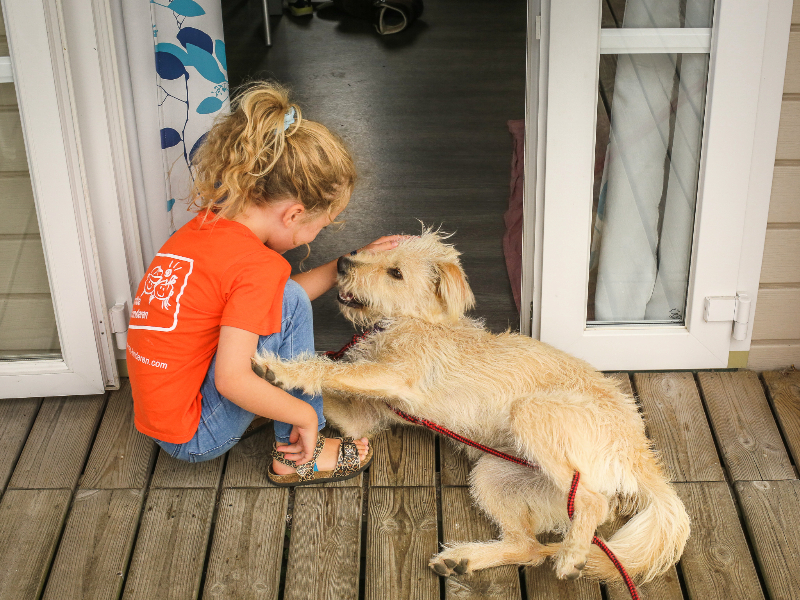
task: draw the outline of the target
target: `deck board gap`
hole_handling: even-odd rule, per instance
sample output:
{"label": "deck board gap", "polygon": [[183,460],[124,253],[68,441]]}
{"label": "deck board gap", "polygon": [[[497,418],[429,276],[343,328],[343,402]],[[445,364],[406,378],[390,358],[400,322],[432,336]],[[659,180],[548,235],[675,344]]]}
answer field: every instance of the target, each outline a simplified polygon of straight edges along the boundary
{"label": "deck board gap", "polygon": [[37,418],[43,402],[43,397],[41,398],[37,398],[37,401],[34,414],[30,418],[22,441],[17,449],[15,456],[11,462],[7,477],[5,481],[2,481],[2,487],[0,487],[0,500],[1,500],[12,477],[23,451],[28,438],[32,430]]}
{"label": "deck board gap", "polygon": [[215,489],[214,504],[213,504],[208,537],[206,541],[206,547],[205,552],[198,590],[198,600],[202,600],[204,596],[207,573],[212,551],[212,545],[214,540],[218,514],[220,505],[220,501],[223,490],[222,482],[226,471],[229,454],[226,452],[223,456],[221,468],[219,470],[218,476]]}
{"label": "deck board gap", "polygon": [[608,592],[607,587],[606,585],[601,583],[600,586],[600,592],[601,600],[609,600],[609,596]]}
{"label": "deck board gap", "polygon": [[[625,372],[628,377],[630,383],[631,391],[633,395],[638,411],[640,415],[644,415],[644,409],[636,382],[634,376],[634,372]],[[645,423],[646,427],[647,425],[646,421]]]}
{"label": "deck board gap", "polygon": [[[444,526],[442,504],[441,470],[435,480],[435,500],[437,527],[437,552],[442,549],[444,542]],[[439,577],[439,590],[440,600],[446,600],[446,578]],[[439,460],[441,445],[441,439],[436,435],[436,450],[437,460]],[[439,467],[441,468],[441,460]]]}
{"label": "deck board gap", "polygon": [[699,376],[697,371],[693,371],[692,373],[695,386],[698,392],[706,421],[707,421],[716,452],[720,460],[720,466],[726,483],[730,490],[734,477],[730,472],[727,463],[723,458],[723,454],[720,442],[712,422],[705,395],[699,381]]}
{"label": "deck board gap", "polygon": [[[156,460],[153,460],[153,464],[145,486],[143,489],[143,496],[136,524],[134,530],[132,538],[131,548],[128,554],[128,557],[123,569],[122,583],[121,584],[119,598],[121,598],[126,587],[131,564],[138,539],[143,519],[145,508],[147,504],[149,492],[149,482],[152,475],[152,468]],[[157,456],[156,452],[152,453]]]}
{"label": "deck board gap", "polygon": [[528,600],[528,594],[526,577],[525,572],[525,568],[521,565],[519,568],[519,574],[520,592],[521,596],[520,600]]}
{"label": "deck board gap", "polygon": [[765,599],[771,598],[767,588],[762,570],[748,526],[740,498],[735,489],[734,484],[726,482],[736,510],[736,515],[741,529],[743,533],[747,548],[754,566],[758,581]]}
{"label": "deck board gap", "polygon": [[358,596],[359,600],[364,600],[366,596],[366,584],[368,536],[369,495],[370,490],[369,483],[369,476],[367,472],[362,480],[361,531],[359,557],[359,573]]}
{"label": "deck board gap", "polygon": [[794,471],[795,477],[800,478],[800,472],[798,469],[793,452],[791,451],[792,445],[789,444],[789,440],[783,424],[777,413],[772,394],[764,378],[764,372],[758,373],[758,379],[762,387],[763,392],[767,400],[768,405],[773,418],[777,426],[783,445],[787,450],[787,454],[791,465]]}
{"label": "deck board gap", "polygon": [[[212,510],[210,529],[208,537],[199,587],[198,600],[203,600],[208,569],[210,558],[211,560],[212,547],[214,540],[221,497],[223,490],[221,483],[224,472],[224,465],[220,475],[216,489],[214,504]],[[227,463],[227,453],[225,462]]]}
{"label": "deck board gap", "polygon": [[150,484],[154,473],[158,455],[157,449],[151,453],[150,460],[144,484],[142,488],[143,496],[141,505],[132,538],[131,548],[126,562],[124,566],[119,598],[122,598],[126,587],[130,569],[142,524],[145,510],[149,498],[150,490]]}
{"label": "deck board gap", "polygon": [[289,488],[289,495],[286,514],[285,516],[286,524],[283,542],[283,546],[277,600],[284,600],[286,591],[285,586],[288,568],[288,543],[291,538],[294,522],[293,523],[296,487]]}
{"label": "deck board gap", "polygon": [[55,546],[51,555],[42,580],[42,584],[39,597],[41,597],[45,594],[51,573],[62,542],[63,536],[75,502],[75,495],[77,486],[77,482],[71,492],[69,503],[56,538]]}
{"label": "deck board gap", "polygon": [[681,561],[679,560],[675,565],[676,572],[682,595],[685,600],[689,600],[690,599],[684,573],[683,573]]}
{"label": "deck board gap", "polygon": [[92,453],[92,450],[107,410],[108,409],[111,392],[106,391],[104,395],[104,400],[102,408],[98,417],[95,422],[91,437],[91,442],[84,458],[80,473],[73,488],[73,501],[74,499],[75,490],[79,487]]}

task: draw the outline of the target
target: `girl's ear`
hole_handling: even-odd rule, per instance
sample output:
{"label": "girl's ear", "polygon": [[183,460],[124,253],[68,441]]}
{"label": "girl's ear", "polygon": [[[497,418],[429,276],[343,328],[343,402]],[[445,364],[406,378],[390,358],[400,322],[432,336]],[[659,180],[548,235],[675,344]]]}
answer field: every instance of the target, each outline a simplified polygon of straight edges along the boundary
{"label": "girl's ear", "polygon": [[306,213],[306,210],[304,206],[298,202],[295,202],[287,205],[282,214],[282,220],[285,226],[289,227],[294,225],[303,220]]}
{"label": "girl's ear", "polygon": [[463,316],[466,311],[474,307],[475,299],[461,266],[456,262],[442,262],[437,265],[439,280],[437,287],[437,294],[442,301],[450,318],[456,320]]}

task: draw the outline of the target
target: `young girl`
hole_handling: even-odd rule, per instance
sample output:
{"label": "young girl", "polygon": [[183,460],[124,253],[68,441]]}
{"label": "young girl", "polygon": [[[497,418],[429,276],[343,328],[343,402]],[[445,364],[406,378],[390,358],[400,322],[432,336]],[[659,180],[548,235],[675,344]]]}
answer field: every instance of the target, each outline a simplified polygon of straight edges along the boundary
{"label": "young girl", "polygon": [[[289,103],[286,90],[272,83],[254,84],[233,103],[232,113],[216,123],[196,156],[195,205],[199,214],[169,238],[155,257],[137,291],[129,327],[127,355],[137,429],[152,438],[173,457],[192,462],[214,459],[234,446],[257,414],[274,419],[276,444],[269,476],[278,485],[293,485],[352,477],[365,467],[372,455],[367,440],[325,439],[317,433],[325,425],[321,397],[276,388],[253,373],[250,360],[257,350],[267,350],[285,358],[315,352],[310,301],[329,290],[336,282],[336,260],[290,278],[290,265],[280,254],[314,240],[321,229],[332,223],[348,203],[356,176],[353,162],[341,140],[320,124],[303,119],[297,106]],[[397,245],[399,235],[377,239],[360,251],[381,251]]]}

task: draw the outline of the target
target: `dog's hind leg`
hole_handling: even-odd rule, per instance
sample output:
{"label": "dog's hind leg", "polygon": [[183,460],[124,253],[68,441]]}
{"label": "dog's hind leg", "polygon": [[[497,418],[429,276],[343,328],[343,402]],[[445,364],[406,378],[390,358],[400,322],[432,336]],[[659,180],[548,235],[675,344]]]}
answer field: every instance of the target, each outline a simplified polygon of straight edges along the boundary
{"label": "dog's hind leg", "polygon": [[429,565],[437,574],[448,576],[454,574],[467,574],[474,571],[507,564],[539,565],[545,560],[544,547],[536,540],[536,533],[553,528],[549,497],[557,494],[548,480],[538,472],[485,454],[477,462],[470,476],[472,494],[479,507],[484,510],[501,531],[501,540],[454,544],[432,558]]}
{"label": "dog's hind leg", "polygon": [[590,552],[592,539],[598,526],[608,518],[610,507],[608,498],[597,490],[600,477],[604,475],[607,461],[601,456],[602,450],[592,446],[601,436],[596,419],[578,396],[568,393],[554,393],[532,397],[518,402],[512,411],[512,429],[514,436],[526,459],[538,464],[561,494],[561,504],[566,514],[568,496],[575,471],[580,471],[581,477],[574,500],[574,512],[563,541],[557,545],[548,545],[546,554],[554,554],[556,576],[563,579],[576,579],[580,576]]}

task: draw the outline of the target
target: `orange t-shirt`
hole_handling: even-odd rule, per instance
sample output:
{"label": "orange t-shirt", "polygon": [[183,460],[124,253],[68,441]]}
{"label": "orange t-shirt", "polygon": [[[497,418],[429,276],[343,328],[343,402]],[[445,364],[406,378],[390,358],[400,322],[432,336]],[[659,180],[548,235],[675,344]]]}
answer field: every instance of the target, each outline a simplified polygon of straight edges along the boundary
{"label": "orange t-shirt", "polygon": [[217,348],[221,325],[237,327],[260,335],[276,334],[281,328],[283,291],[292,268],[282,256],[266,247],[249,228],[237,222],[209,217],[204,222],[202,213],[171,236],[151,263],[134,299],[127,340],[127,362],[134,402],[135,426],[140,432],[165,442],[182,443],[189,441],[196,432],[200,418],[202,397],[200,388]]}

